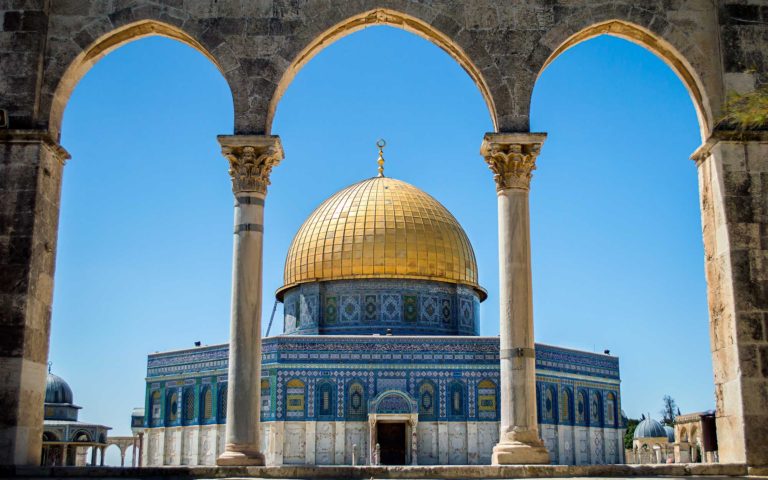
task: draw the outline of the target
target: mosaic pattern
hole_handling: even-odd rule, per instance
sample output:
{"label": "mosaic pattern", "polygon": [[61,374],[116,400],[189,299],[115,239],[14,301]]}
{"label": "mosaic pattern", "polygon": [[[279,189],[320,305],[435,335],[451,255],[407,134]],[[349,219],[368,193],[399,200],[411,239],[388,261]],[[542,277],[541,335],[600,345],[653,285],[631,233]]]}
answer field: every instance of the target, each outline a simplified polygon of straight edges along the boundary
{"label": "mosaic pattern", "polygon": [[478,384],[477,389],[478,414],[479,418],[484,419],[496,418],[497,412],[497,395],[498,397],[497,387],[495,383],[489,380],[483,380]]}
{"label": "mosaic pattern", "polygon": [[425,296],[427,297],[422,297],[421,303],[420,314],[422,321],[425,321],[429,323],[436,323],[439,321],[438,298],[430,296]]}
{"label": "mosaic pattern", "polygon": [[360,301],[360,297],[355,295],[355,296],[346,295],[341,297],[341,321],[346,323],[359,322],[361,309]]}
{"label": "mosaic pattern", "polygon": [[374,322],[379,320],[379,304],[377,295],[365,295],[364,299],[363,316],[363,320],[367,322]]}
{"label": "mosaic pattern", "polygon": [[381,320],[384,322],[393,322],[399,320],[401,317],[402,308],[401,303],[401,298],[399,295],[389,294],[382,294],[382,303]]}
{"label": "mosaic pattern", "polygon": [[286,387],[286,415],[289,419],[304,418],[305,400],[306,395],[304,382],[298,379],[295,379],[288,382]]}
{"label": "mosaic pattern", "polygon": [[[466,421],[498,421],[499,396],[498,339],[486,337],[463,338],[425,337],[416,340],[406,337],[342,337],[294,336],[266,338],[263,345],[262,402],[261,406],[262,420],[366,420],[369,400],[384,392],[397,391],[408,397],[423,420]],[[150,355],[148,368],[145,424],[157,427],[190,424],[223,423],[226,417],[226,363],[211,373],[209,364],[227,352],[227,345],[196,348],[200,361],[188,351]],[[616,361],[614,357],[537,345],[537,398],[541,423],[568,424],[621,428],[619,382],[607,376],[584,374],[574,377],[540,366],[540,359],[571,358],[579,355],[578,366],[570,365],[564,370],[578,368],[603,368],[607,358]],[[189,362],[183,366],[184,377],[156,373],[169,365],[178,373],[182,357]],[[194,391],[195,408],[190,410],[188,391]],[[201,412],[188,419],[189,411]]]}
{"label": "mosaic pattern", "polygon": [[[477,335],[478,329],[479,299],[476,292],[465,286],[415,280],[378,279],[370,280],[328,282],[305,284],[287,291],[284,298],[284,334],[315,334],[322,333],[343,335],[358,334],[384,333],[391,328],[394,334],[423,335]],[[322,313],[318,312],[316,305],[321,295],[323,299]]]}
{"label": "mosaic pattern", "polygon": [[387,395],[379,401],[376,407],[376,414],[406,414],[411,413],[411,404],[407,399],[400,395],[394,394]]}

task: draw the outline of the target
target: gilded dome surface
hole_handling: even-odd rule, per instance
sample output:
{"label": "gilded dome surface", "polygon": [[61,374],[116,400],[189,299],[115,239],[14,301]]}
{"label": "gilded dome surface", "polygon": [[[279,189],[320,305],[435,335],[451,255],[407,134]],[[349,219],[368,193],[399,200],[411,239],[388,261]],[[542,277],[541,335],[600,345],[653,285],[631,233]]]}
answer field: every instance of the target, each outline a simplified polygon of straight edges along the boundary
{"label": "gilded dome surface", "polygon": [[379,176],[356,183],[336,193],[321,204],[302,225],[289,248],[284,270],[284,286],[279,289],[277,294],[280,299],[284,291],[301,283],[344,279],[397,278],[434,280],[472,286],[484,300],[486,294],[479,286],[476,260],[467,235],[457,221],[445,207],[425,192],[405,182],[387,177]]}

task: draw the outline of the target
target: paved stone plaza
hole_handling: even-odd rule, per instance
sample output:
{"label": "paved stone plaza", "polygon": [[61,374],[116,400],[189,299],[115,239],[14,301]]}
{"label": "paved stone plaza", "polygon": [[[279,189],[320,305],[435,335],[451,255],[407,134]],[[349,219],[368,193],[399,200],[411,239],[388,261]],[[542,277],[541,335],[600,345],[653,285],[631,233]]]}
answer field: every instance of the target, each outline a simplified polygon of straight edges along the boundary
{"label": "paved stone plaza", "polygon": [[[229,164],[236,210],[228,408],[225,452],[217,459],[220,465],[263,465],[264,457],[258,436],[260,408],[263,218],[270,172],[284,157],[278,132],[272,132],[272,120],[281,96],[303,65],[334,40],[371,25],[390,25],[408,30],[440,46],[467,71],[486,101],[495,129],[477,140],[483,159],[492,169],[498,199],[500,246],[500,438],[493,450],[494,464],[545,463],[549,460],[536,430],[533,329],[528,198],[532,171],[546,134],[529,132],[530,96],[537,77],[559,54],[578,43],[604,33],[636,42],[661,57],[684,82],[697,111],[703,145],[692,155],[698,169],[720,457],[742,475],[768,466],[768,203],[768,134],[764,128],[741,133],[720,121],[728,94],[750,92],[768,80],[768,3],[763,0],[557,0],[507,1],[309,0],[305,1],[175,0],[7,0],[1,3],[0,61],[0,289],[0,465],[39,465],[41,455],[44,398],[62,174],[68,154],[59,142],[64,108],[79,79],[102,57],[127,42],[154,34],[170,37],[197,49],[215,64],[229,83],[234,102],[234,131],[218,138]],[[600,466],[593,470],[567,470],[586,467],[535,467],[488,470],[485,476],[571,475],[690,474],[682,464],[662,471]],[[325,470],[186,470],[147,471],[142,475],[216,476],[241,474],[314,477]],[[454,472],[470,475],[462,466],[449,470],[337,470],[328,476],[413,475],[423,471],[442,478]],[[31,470],[31,477],[77,476],[81,471]],[[22,470],[4,470],[9,476]]]}
{"label": "paved stone plaza", "polygon": [[[269,467],[156,467],[134,468],[99,467],[52,467],[0,468],[0,478],[48,479],[53,478],[252,478],[358,479],[390,478],[395,479],[485,479],[534,478],[589,478],[602,477],[625,478],[657,478],[661,476],[672,478],[747,478],[748,472],[744,465],[714,464],[679,464],[675,465],[601,465],[579,466],[413,466],[291,466]],[[755,471],[752,476],[767,473]]]}

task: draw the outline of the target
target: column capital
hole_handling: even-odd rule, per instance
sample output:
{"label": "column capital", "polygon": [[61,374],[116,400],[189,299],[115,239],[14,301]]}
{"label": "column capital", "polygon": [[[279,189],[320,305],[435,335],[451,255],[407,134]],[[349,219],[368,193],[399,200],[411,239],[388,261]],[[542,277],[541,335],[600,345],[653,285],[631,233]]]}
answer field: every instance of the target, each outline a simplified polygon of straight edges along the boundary
{"label": "column capital", "polygon": [[529,190],[532,171],[536,169],[535,162],[543,143],[546,138],[546,133],[487,133],[484,137],[480,151],[490,169],[494,174],[494,180],[498,191],[509,189],[516,189]]}
{"label": "column capital", "polygon": [[0,129],[0,143],[9,144],[41,144],[50,150],[63,166],[71,157],[70,155],[47,130],[28,130],[10,129],[4,130]]}
{"label": "column capital", "polygon": [[255,192],[266,196],[267,188],[270,183],[269,177],[272,169],[284,158],[284,154],[279,136],[257,135],[221,135],[217,137],[222,149],[222,153],[229,162],[230,167],[229,173],[232,178],[232,188],[234,193],[247,192]]}

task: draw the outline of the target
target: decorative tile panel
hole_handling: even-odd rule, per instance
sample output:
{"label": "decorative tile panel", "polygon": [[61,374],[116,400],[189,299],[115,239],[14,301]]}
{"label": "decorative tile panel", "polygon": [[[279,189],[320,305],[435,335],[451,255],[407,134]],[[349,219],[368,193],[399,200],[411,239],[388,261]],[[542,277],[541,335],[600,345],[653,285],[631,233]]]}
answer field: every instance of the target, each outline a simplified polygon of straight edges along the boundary
{"label": "decorative tile panel", "polygon": [[433,296],[421,296],[420,301],[421,301],[420,310],[421,321],[425,321],[431,323],[438,323],[440,317],[440,313],[438,307],[438,298]]}
{"label": "decorative tile panel", "polygon": [[344,295],[340,297],[340,313],[341,323],[348,323],[359,322],[361,310],[360,305],[360,297],[357,295]]}
{"label": "decorative tile panel", "polygon": [[365,295],[364,300],[363,313],[363,317],[364,321],[369,322],[373,322],[377,321],[379,316],[378,314],[379,308],[378,304],[377,295]]}
{"label": "decorative tile panel", "polygon": [[337,297],[332,296],[325,298],[325,306],[324,310],[325,316],[325,323],[330,324],[336,323],[338,320],[338,308]]}
{"label": "decorative tile panel", "polygon": [[404,317],[405,321],[409,322],[413,322],[417,321],[418,317],[418,297],[414,295],[403,295],[404,313]]}
{"label": "decorative tile panel", "polygon": [[382,321],[387,322],[394,322],[400,320],[402,307],[400,302],[402,298],[398,295],[392,294],[382,294],[382,306],[381,313]]}

